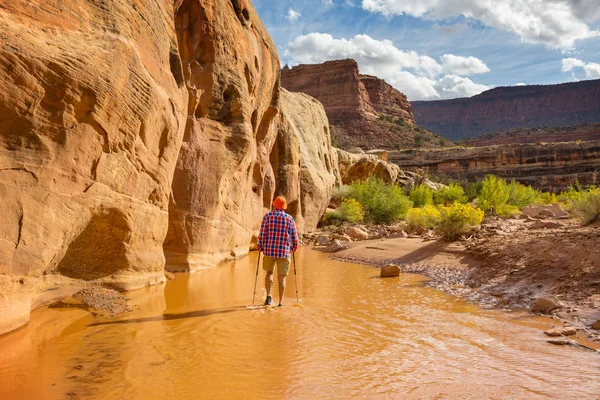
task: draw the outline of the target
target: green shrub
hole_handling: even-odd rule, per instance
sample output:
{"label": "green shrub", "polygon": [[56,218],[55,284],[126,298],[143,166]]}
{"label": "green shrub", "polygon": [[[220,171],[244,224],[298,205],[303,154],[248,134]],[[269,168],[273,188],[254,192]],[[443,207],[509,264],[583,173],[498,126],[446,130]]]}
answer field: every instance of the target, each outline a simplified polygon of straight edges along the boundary
{"label": "green shrub", "polygon": [[440,212],[435,206],[427,205],[422,208],[412,208],[408,213],[407,219],[408,227],[409,231],[418,231],[426,229],[430,229],[435,227],[439,224],[440,218]]}
{"label": "green shrub", "polygon": [[482,186],[482,182],[470,182],[465,184],[464,189],[465,194],[469,202],[475,200],[479,195],[481,191]]}
{"label": "green shrub", "polygon": [[575,203],[574,209],[580,217],[582,221],[585,225],[600,221],[600,190],[592,190],[582,195],[580,199]]}
{"label": "green shrub", "polygon": [[486,175],[482,184],[481,191],[477,198],[479,206],[484,212],[496,212],[497,208],[506,204],[508,200],[509,196],[506,183],[505,181],[498,177],[493,175]]}
{"label": "green shrub", "polygon": [[538,204],[542,204],[546,205],[550,204],[554,204],[558,202],[558,198],[556,194],[555,193],[545,192],[538,192],[538,196],[536,198],[535,203]]}
{"label": "green shrub", "polygon": [[526,186],[513,180],[507,184],[508,197],[507,204],[518,207],[519,209],[530,205],[536,203],[541,192],[534,189],[530,186]]}
{"label": "green shrub", "polygon": [[409,194],[409,198],[413,201],[413,207],[421,207],[432,204],[434,195],[433,190],[426,186],[422,185],[419,185],[410,190]]}
{"label": "green shrub", "polygon": [[503,204],[505,205],[498,206],[495,211],[497,215],[504,218],[508,218],[520,215],[520,212],[519,207],[509,204]]}
{"label": "green shrub", "polygon": [[354,199],[348,198],[350,199],[345,199],[337,210],[326,214],[325,219],[331,222],[338,221],[343,222],[358,223],[364,221],[364,212],[362,207],[359,202]]}
{"label": "green shrub", "polygon": [[402,189],[398,185],[386,184],[383,180],[376,178],[370,178],[365,181],[352,183],[349,197],[358,201],[364,209],[366,221],[376,223],[390,223],[405,217],[408,211],[412,206],[412,201],[405,196]]}
{"label": "green shrub", "polygon": [[450,205],[456,202],[462,203],[466,203],[468,200],[463,188],[458,184],[452,182],[449,186],[438,190],[434,194],[434,204],[439,205]]}
{"label": "green shrub", "polygon": [[455,240],[470,230],[472,226],[480,225],[484,216],[484,212],[480,209],[475,208],[469,204],[454,203],[454,204],[448,207],[440,207],[440,218],[438,226],[436,228],[436,232],[443,236],[446,240]]}

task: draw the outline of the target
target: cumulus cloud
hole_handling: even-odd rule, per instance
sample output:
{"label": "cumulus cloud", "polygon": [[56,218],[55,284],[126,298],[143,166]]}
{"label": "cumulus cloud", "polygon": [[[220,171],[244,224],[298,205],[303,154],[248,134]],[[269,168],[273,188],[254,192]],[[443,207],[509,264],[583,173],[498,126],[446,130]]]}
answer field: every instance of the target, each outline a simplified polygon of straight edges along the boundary
{"label": "cumulus cloud", "polygon": [[525,86],[527,85],[523,82],[520,82],[513,85],[514,86]]}
{"label": "cumulus cloud", "polygon": [[566,58],[562,60],[562,72],[572,72],[576,68],[582,68],[585,73],[586,78],[591,79],[596,79],[600,78],[600,64],[596,63],[587,62],[574,58]]}
{"label": "cumulus cloud", "polygon": [[471,56],[467,57],[457,56],[452,54],[445,54],[440,57],[444,72],[451,74],[462,75],[483,74],[491,71],[482,60]]}
{"label": "cumulus cloud", "polygon": [[290,8],[286,17],[289,21],[296,21],[300,16],[301,18],[301,14],[295,10]]}
{"label": "cumulus cloud", "polygon": [[520,37],[523,42],[541,43],[551,48],[560,48],[565,49],[574,48],[575,41],[600,36],[600,31],[592,29],[589,24],[600,19],[600,8],[597,0],[504,0],[500,1],[480,0],[362,0],[362,8],[371,12],[389,16],[406,14],[414,17],[435,20],[443,20],[461,16],[475,19],[490,27],[512,32]]}
{"label": "cumulus cloud", "polygon": [[312,33],[307,35],[299,36],[288,44],[285,54],[292,64],[304,63],[308,64],[319,63],[330,60],[351,58],[357,60],[362,73],[370,74],[386,79],[390,84],[406,94],[411,100],[428,99],[440,99],[472,96],[490,88],[489,86],[475,83],[463,75],[482,74],[490,71],[484,62],[474,57],[466,57],[447,54],[442,55],[439,62],[434,58],[412,51],[407,51],[396,48],[390,40],[376,40],[367,35],[357,35],[350,39],[341,38],[337,39],[328,34]]}

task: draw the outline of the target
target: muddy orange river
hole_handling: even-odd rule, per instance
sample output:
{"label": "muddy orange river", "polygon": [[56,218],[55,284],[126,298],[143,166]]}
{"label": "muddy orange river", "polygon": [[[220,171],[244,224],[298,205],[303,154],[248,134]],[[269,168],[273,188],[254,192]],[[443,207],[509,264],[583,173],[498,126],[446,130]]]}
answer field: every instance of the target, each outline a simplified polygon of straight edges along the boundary
{"label": "muddy orange river", "polygon": [[[541,331],[552,322],[522,313],[484,310],[421,284],[423,278],[412,274],[380,280],[377,268],[332,261],[322,254],[304,248],[297,255],[300,303],[296,305],[293,275],[288,278],[286,307],[257,310],[247,309],[252,300],[257,255],[190,275],[182,274],[167,283],[127,294],[136,311],[113,319],[94,317],[80,309],[36,309],[28,326],[0,338],[0,399],[321,399],[344,398],[444,399],[597,399],[600,395],[600,355],[590,351],[547,344]],[[261,273],[257,298],[265,300]]]}

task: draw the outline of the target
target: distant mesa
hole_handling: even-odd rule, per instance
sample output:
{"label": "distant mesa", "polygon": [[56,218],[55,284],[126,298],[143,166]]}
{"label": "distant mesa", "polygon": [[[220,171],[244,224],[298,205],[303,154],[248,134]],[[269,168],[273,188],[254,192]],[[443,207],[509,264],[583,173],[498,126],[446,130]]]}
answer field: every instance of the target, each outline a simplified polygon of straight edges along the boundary
{"label": "distant mesa", "polygon": [[470,98],[434,101],[416,101],[411,103],[416,121],[426,129],[439,134],[448,139],[455,141],[491,133],[519,128],[546,127],[557,127],[600,122],[600,79],[553,85],[539,85],[504,87],[495,88]]}
{"label": "distant mesa", "polygon": [[281,72],[281,86],[292,92],[302,92],[315,98],[323,104],[332,129],[333,138],[336,145],[344,149],[359,147],[366,149],[380,148],[385,149],[393,149],[419,147],[440,147],[450,143],[416,125],[411,104],[405,95],[381,79],[374,76],[360,74],[357,62],[351,59],[327,61],[321,64],[300,65],[292,68],[284,67]]}

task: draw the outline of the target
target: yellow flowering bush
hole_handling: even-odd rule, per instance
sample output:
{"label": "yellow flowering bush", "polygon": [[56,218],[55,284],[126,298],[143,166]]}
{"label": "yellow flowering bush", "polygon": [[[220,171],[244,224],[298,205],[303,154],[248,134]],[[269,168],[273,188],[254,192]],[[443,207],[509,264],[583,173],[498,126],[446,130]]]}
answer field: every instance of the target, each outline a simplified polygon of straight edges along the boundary
{"label": "yellow flowering bush", "polygon": [[407,218],[408,229],[411,231],[421,231],[425,229],[430,229],[436,227],[440,220],[440,211],[436,207],[429,205],[422,208],[412,208],[409,212]]}
{"label": "yellow flowering bush", "polygon": [[325,219],[329,221],[335,221],[356,223],[363,222],[365,214],[363,208],[360,203],[356,199],[348,198],[343,200],[342,204],[340,206],[336,211],[332,212],[326,214]]}
{"label": "yellow flowering bush", "polygon": [[454,203],[453,205],[446,207],[440,207],[440,218],[439,223],[436,228],[436,231],[445,238],[449,240],[454,240],[458,238],[469,231],[472,226],[480,225],[484,216],[484,211],[476,208],[469,204]]}

